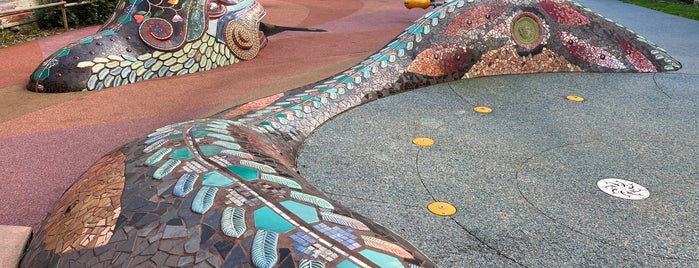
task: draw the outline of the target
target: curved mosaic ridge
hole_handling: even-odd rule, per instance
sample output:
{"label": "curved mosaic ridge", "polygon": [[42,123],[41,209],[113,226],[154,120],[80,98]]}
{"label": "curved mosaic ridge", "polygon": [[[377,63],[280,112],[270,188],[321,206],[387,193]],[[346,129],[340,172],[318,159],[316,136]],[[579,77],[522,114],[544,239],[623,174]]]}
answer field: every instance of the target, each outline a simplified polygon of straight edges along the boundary
{"label": "curved mosaic ridge", "polygon": [[[228,110],[212,118],[179,123],[164,127],[103,157],[69,189],[35,235],[21,267],[49,266],[164,266],[231,267],[244,266],[267,267],[432,267],[437,266],[406,240],[331,200],[299,175],[293,160],[302,143],[315,128],[341,112],[391,93],[435,83],[478,76],[516,73],[570,71],[619,72],[654,72],[680,69],[680,64],[651,42],[589,10],[567,1],[464,1],[455,0],[426,14],[378,52],[346,71],[324,81]],[[267,104],[264,108],[250,112],[260,104]]]}
{"label": "curved mosaic ridge", "polygon": [[52,93],[78,91],[90,91],[119,86],[153,78],[173,76],[208,70],[254,58],[267,40],[258,30],[260,21],[265,14],[264,9],[257,1],[251,0],[120,0],[112,16],[97,33],[70,44],[60,49],[45,59],[31,75],[27,88],[32,91]]}

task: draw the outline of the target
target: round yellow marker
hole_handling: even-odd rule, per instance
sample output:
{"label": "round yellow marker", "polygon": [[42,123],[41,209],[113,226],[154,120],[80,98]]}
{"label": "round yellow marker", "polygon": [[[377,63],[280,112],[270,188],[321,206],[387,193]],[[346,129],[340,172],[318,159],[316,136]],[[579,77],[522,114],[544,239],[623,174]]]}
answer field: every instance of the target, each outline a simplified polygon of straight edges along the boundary
{"label": "round yellow marker", "polygon": [[565,97],[567,98],[565,99],[576,102],[582,102],[586,100],[583,97],[574,95],[569,95]]}
{"label": "round yellow marker", "polygon": [[434,145],[434,140],[424,137],[420,137],[412,140],[412,141],[415,145],[422,146],[426,147]]}
{"label": "round yellow marker", "polygon": [[478,106],[473,109],[473,110],[478,113],[484,114],[488,114],[492,112],[492,108],[484,106]]}
{"label": "round yellow marker", "polygon": [[455,214],[456,213],[456,209],[452,204],[444,202],[433,202],[428,205],[428,210],[432,213],[436,215],[443,216],[451,216]]}
{"label": "round yellow marker", "polygon": [[416,8],[420,8],[425,9],[431,6],[431,1],[427,0],[406,0],[404,3],[405,7],[409,9]]}

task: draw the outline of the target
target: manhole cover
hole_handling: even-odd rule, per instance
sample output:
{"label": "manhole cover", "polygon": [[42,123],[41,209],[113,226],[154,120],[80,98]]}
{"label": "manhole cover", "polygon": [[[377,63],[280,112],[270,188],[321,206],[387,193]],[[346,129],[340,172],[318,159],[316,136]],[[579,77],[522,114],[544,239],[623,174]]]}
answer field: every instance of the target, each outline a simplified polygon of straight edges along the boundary
{"label": "manhole cover", "polygon": [[649,197],[650,193],[646,188],[636,183],[629,181],[621,179],[615,178],[608,178],[600,180],[596,183],[599,189],[608,194],[613,196],[625,199],[634,200],[641,200]]}

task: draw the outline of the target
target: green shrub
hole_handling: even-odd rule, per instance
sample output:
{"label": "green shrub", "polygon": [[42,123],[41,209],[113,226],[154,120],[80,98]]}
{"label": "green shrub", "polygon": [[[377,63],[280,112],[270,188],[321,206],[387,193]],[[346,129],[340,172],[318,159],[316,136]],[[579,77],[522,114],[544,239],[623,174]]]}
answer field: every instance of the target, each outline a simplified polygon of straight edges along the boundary
{"label": "green shrub", "polygon": [[630,3],[652,9],[666,13],[683,17],[695,20],[699,20],[699,9],[692,6],[693,0],[665,0],[661,1],[657,0],[622,0],[622,2]]}
{"label": "green shrub", "polygon": [[[77,26],[94,25],[99,25],[104,23],[113,13],[118,0],[91,0],[91,3],[66,8],[66,15],[68,23],[71,27]],[[62,17],[60,8],[46,8],[39,11],[42,12],[39,22],[41,27],[62,27]],[[40,0],[41,4],[56,2],[59,0]],[[66,2],[78,2],[78,0],[66,0]]]}

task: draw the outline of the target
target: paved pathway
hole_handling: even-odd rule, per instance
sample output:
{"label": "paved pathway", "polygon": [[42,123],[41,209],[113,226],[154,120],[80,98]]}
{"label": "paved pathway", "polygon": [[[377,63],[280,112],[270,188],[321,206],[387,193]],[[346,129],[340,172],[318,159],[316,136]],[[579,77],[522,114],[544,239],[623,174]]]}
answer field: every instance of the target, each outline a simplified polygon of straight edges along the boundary
{"label": "paved pathway", "polygon": [[402,0],[374,1],[346,0],[340,5],[319,5],[317,0],[259,0],[267,9],[267,15],[263,21],[280,25],[323,28],[328,33],[283,33],[271,37],[269,45],[253,60],[187,76],[157,79],[101,91],[58,94],[36,94],[24,89],[30,74],[44,58],[58,48],[97,31],[97,26],[46,38],[16,46],[0,49],[0,109],[0,225],[19,225],[36,227],[65,190],[92,164],[106,153],[159,127],[173,123],[209,116],[231,107],[323,79],[352,66],[379,49],[425,12],[421,10],[405,10]]}
{"label": "paved pathway", "polygon": [[[585,5],[657,42],[685,65],[681,72],[656,74],[538,74],[481,78],[434,86],[380,100],[350,111],[323,125],[305,145],[298,162],[304,176],[347,206],[385,225],[411,241],[442,267],[582,267],[699,267],[699,122],[699,34],[699,23],[614,1],[582,1]],[[626,200],[606,194],[597,187],[597,182],[606,178],[618,178],[638,183],[650,191],[650,198],[638,201]],[[427,211],[427,205],[434,201],[445,201],[456,205],[457,213],[451,217],[436,216]],[[435,140],[435,146],[419,148],[410,142],[414,137],[429,137]],[[490,106],[495,111],[486,115],[476,113],[471,109],[481,105]],[[566,95],[579,95],[587,99],[582,103],[565,100]]]}

